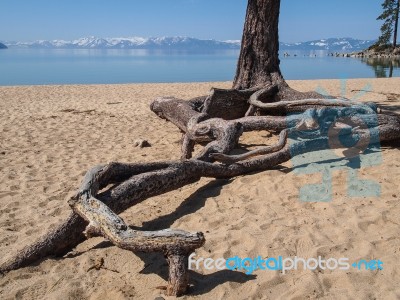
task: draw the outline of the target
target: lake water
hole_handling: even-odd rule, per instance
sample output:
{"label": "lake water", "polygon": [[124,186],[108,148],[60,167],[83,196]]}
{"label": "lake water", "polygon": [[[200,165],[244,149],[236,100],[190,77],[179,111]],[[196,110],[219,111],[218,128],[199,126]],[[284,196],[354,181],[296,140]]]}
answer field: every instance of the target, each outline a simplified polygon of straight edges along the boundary
{"label": "lake water", "polygon": [[[0,51],[0,85],[74,84],[138,83],[145,82],[191,82],[214,81],[231,81],[234,77],[239,50],[216,51],[208,53],[197,53],[139,50],[102,50],[70,49],[66,50],[54,49],[7,49]],[[310,52],[290,52],[290,57],[281,57],[281,69],[286,79],[324,79],[347,78],[363,78],[400,76],[400,66],[399,61],[392,62],[383,60],[363,60],[354,58],[332,57],[325,51]]]}

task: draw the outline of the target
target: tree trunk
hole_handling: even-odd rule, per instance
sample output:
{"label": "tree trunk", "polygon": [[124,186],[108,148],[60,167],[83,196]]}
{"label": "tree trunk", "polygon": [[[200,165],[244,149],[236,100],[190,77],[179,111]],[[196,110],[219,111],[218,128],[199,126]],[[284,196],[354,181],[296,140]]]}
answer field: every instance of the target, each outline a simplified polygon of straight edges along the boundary
{"label": "tree trunk", "polygon": [[[297,100],[315,98],[322,98],[322,95],[315,92],[308,92],[304,93],[291,89],[285,81],[280,71],[278,27],[280,10],[280,0],[249,0],[248,3],[242,39],[241,49],[235,77],[233,84],[233,88],[237,90],[261,89],[265,89],[267,92],[260,96],[259,100],[264,101],[273,102],[283,100]],[[253,104],[248,111],[248,115],[254,115],[256,111]]]}
{"label": "tree trunk", "polygon": [[395,15],[394,33],[393,43],[393,47],[396,48],[397,44],[397,40],[398,26],[399,16],[400,4],[400,0],[398,0],[397,3]]}
{"label": "tree trunk", "polygon": [[393,60],[390,60],[389,71],[389,76],[387,77],[392,78],[393,76],[393,72],[394,68],[393,64]]}
{"label": "tree trunk", "polygon": [[[227,178],[270,169],[298,155],[312,151],[341,148],[345,145],[356,145],[351,148],[357,152],[363,151],[365,142],[391,141],[400,139],[400,116],[387,113],[378,113],[376,105],[357,103],[344,99],[327,99],[316,93],[302,93],[289,88],[280,71],[278,53],[279,49],[278,26],[280,0],[249,0],[240,54],[233,90],[212,89],[209,95],[186,101],[173,98],[158,98],[151,105],[151,110],[159,116],[173,123],[184,133],[182,149],[182,160],[176,161],[132,164],[112,163],[95,167],[87,173],[77,194],[69,202],[74,213],[62,224],[48,233],[32,245],[28,246],[0,265],[0,274],[28,265],[48,255],[62,255],[75,246],[86,237],[101,235],[119,247],[127,250],[148,252],[157,251],[164,253],[169,266],[169,279],[166,294],[180,296],[186,292],[189,281],[187,266],[187,256],[205,243],[205,238],[201,232],[192,233],[169,229],[150,232],[131,229],[117,214],[146,199],[197,182],[202,177]],[[262,147],[237,156],[229,153],[237,146],[240,135],[244,132],[261,130],[281,132],[278,144]],[[191,158],[195,143],[205,145],[204,149]],[[288,144],[288,133],[302,138]],[[331,138],[331,132],[341,137],[340,142]],[[345,123],[346,119],[351,119],[350,125]],[[285,116],[289,112],[300,113]]]}
{"label": "tree trunk", "polygon": [[265,86],[273,84],[285,84],[280,70],[278,53],[279,49],[278,27],[280,7],[280,0],[249,0],[247,10],[242,39],[241,50],[236,73],[233,85],[234,89],[247,89],[257,86]]}

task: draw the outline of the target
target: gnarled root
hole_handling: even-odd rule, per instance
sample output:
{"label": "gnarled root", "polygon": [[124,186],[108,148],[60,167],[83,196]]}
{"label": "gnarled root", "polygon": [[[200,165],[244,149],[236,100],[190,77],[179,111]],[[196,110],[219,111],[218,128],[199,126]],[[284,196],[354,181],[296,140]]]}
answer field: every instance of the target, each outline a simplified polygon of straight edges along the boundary
{"label": "gnarled root", "polygon": [[289,130],[285,129],[281,131],[280,136],[278,143],[272,146],[263,147],[243,154],[237,155],[229,155],[221,153],[213,153],[212,152],[211,157],[217,161],[222,162],[226,164],[230,164],[256,156],[261,155],[263,155],[275,152],[281,150],[286,144],[288,136],[288,131]]}
{"label": "gnarled root", "polygon": [[[87,236],[100,235],[108,239],[117,246],[124,249],[143,251],[160,251],[166,256],[169,266],[169,282],[167,290],[168,295],[180,295],[185,293],[188,284],[187,265],[187,255],[205,243],[203,233],[189,233],[178,230],[164,230],[153,232],[131,230],[118,215],[128,208],[150,197],[171,191],[197,181],[202,177],[228,178],[253,172],[267,170],[303,153],[344,146],[339,143],[331,143],[332,135],[340,136],[340,140],[350,142],[356,140],[380,142],[400,139],[400,118],[396,115],[377,113],[376,106],[350,102],[343,99],[323,99],[313,94],[296,93],[288,87],[284,89],[268,86],[263,89],[257,88],[242,91],[213,89],[209,96],[186,101],[173,98],[159,98],[152,103],[151,108],[157,115],[174,123],[184,134],[181,160],[174,161],[136,164],[113,163],[96,167],[88,172],[77,195],[69,201],[73,212],[66,222],[47,234],[34,244],[19,252],[0,267],[0,272],[6,272],[29,264],[45,256],[57,254],[62,255],[73,248]],[[280,140],[276,145],[260,148],[241,155],[228,155],[235,148],[242,131],[268,130],[280,133]],[[191,159],[194,143],[208,143],[201,153]],[[290,144],[286,142],[289,133],[304,137]],[[263,116],[252,116],[255,110],[275,114]],[[296,115],[280,116],[279,112],[300,112]],[[117,184],[105,192],[97,193],[110,184]],[[293,100],[276,102],[277,98]],[[315,96],[319,99],[308,99]]]}
{"label": "gnarled root", "polygon": [[91,235],[101,235],[120,248],[133,251],[154,252],[156,251],[164,253],[168,260],[170,271],[169,285],[167,289],[167,294],[178,296],[185,293],[188,282],[188,276],[186,271],[186,267],[183,263],[191,252],[203,245],[205,241],[203,234],[201,232],[191,233],[179,230],[172,230],[168,229],[159,231],[150,232],[133,230],[128,227],[123,220],[106,205],[95,197],[100,188],[108,183],[104,180],[108,173],[104,172],[104,168],[100,167],[88,172],[77,195],[70,199],[69,203],[74,212],[78,214],[90,224],[85,232]]}

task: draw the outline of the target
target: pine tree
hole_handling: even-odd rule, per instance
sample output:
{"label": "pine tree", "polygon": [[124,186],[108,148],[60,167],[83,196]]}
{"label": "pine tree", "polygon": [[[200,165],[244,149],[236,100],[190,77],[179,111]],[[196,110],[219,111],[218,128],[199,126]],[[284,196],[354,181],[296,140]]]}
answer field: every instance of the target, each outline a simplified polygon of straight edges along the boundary
{"label": "pine tree", "polygon": [[400,0],[385,0],[382,4],[383,11],[381,15],[376,19],[385,21],[381,27],[381,37],[380,35],[377,45],[388,45],[393,34],[393,47],[396,47],[397,43],[397,32],[398,28],[399,10]]}

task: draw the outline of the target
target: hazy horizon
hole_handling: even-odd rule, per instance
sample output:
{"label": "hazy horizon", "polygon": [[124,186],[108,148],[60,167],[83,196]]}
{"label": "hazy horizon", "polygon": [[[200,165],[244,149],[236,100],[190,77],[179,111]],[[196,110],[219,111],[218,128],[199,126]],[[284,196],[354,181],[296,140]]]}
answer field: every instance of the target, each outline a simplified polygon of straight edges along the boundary
{"label": "hazy horizon", "polygon": [[[246,11],[247,0],[238,0],[234,1],[222,0],[217,1],[207,0],[158,0],[136,1],[121,0],[117,2],[111,2],[103,0],[95,0],[59,2],[48,0],[39,0],[30,2],[19,0],[4,2],[0,11],[0,40],[4,41],[71,40],[93,36],[104,38],[110,37],[136,37],[186,36],[201,39],[228,40],[240,40]],[[377,39],[381,23],[375,19],[381,12],[381,1],[370,1],[358,0],[348,1],[342,0],[330,1],[310,0],[304,1],[282,0],[280,20],[280,41],[287,43],[291,43],[331,38],[350,37],[363,40]]]}
{"label": "hazy horizon", "polygon": [[[227,41],[241,41],[241,38],[237,39],[227,39],[221,40],[209,38],[200,38],[193,36],[181,36],[177,35],[173,36],[153,36],[134,35],[130,36],[106,36],[108,37],[102,36],[82,36],[72,39],[54,38],[56,39],[44,39],[22,40],[8,40],[0,39],[0,42],[19,42],[28,43],[38,41],[74,41],[86,38],[112,39],[126,39],[141,38],[145,39],[158,38],[165,38],[163,37],[172,38],[178,37],[183,38],[191,38],[200,40],[204,40]],[[357,37],[349,36],[331,36],[329,37],[323,37],[317,38],[310,40],[306,40],[290,42],[285,41],[281,40],[278,42],[283,43],[292,44],[304,42],[324,40],[333,39],[348,39],[363,40],[367,41],[377,40],[377,38],[369,39],[362,39]]]}

